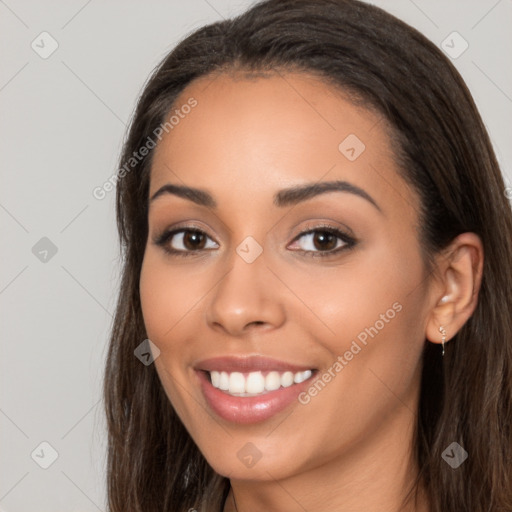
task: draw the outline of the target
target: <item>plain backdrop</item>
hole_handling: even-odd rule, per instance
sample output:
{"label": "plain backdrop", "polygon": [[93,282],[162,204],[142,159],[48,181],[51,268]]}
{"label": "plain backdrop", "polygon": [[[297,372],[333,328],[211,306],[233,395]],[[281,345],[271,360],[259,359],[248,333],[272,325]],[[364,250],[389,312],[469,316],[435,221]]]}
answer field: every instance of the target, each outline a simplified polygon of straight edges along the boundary
{"label": "plain backdrop", "polygon": [[[240,13],[253,2],[237,0],[138,1],[60,0],[0,0],[0,131],[1,178],[0,199],[1,251],[0,278],[1,351],[0,442],[0,512],[91,511],[105,510],[105,426],[101,390],[108,335],[114,309],[120,269],[114,218],[114,191],[99,201],[91,193],[115,172],[124,132],[143,84],[154,67],[181,38],[202,25]],[[506,177],[508,187],[512,187],[512,146],[509,134],[512,123],[512,66],[511,0],[382,0],[373,2],[417,28],[440,47],[448,39],[453,56],[469,45],[454,61],[471,90],[484,119]]]}

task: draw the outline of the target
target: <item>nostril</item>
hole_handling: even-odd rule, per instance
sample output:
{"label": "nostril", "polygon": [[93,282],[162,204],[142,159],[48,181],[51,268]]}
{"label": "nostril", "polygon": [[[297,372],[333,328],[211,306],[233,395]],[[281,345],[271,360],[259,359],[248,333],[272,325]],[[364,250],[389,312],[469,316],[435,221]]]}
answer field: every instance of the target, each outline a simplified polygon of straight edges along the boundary
{"label": "nostril", "polygon": [[265,322],[261,321],[256,321],[252,322],[248,324],[249,326],[252,325],[264,325]]}

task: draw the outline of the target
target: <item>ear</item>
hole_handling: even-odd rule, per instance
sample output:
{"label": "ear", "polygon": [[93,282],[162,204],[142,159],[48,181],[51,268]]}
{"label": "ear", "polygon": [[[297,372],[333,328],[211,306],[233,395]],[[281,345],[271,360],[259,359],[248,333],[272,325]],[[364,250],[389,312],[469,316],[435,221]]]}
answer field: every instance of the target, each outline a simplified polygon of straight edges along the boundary
{"label": "ear", "polygon": [[484,254],[482,242],[476,233],[462,233],[454,239],[448,248],[437,257],[436,269],[434,273],[436,277],[432,287],[430,311],[427,318],[425,337],[433,343],[441,343],[442,337],[439,329],[441,325],[446,331],[446,341],[450,340],[461,328],[473,313],[476,307],[482,278]]}

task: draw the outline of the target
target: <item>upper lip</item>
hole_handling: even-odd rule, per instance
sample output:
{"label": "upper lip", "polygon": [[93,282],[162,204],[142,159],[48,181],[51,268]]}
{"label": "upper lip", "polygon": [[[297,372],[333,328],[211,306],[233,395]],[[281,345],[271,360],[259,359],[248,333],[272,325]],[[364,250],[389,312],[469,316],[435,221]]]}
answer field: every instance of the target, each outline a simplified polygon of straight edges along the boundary
{"label": "upper lip", "polygon": [[302,365],[294,364],[272,358],[255,355],[250,356],[224,356],[211,358],[202,360],[195,365],[195,370],[210,371],[219,371],[249,373],[255,371],[286,371],[297,372],[315,369],[310,365]]}

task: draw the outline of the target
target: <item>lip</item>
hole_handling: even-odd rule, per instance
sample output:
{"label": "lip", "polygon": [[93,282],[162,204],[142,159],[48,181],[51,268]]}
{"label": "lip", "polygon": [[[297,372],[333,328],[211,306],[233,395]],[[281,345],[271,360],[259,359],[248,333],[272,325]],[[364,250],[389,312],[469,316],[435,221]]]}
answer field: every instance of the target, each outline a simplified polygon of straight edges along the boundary
{"label": "lip", "polygon": [[[300,393],[310,386],[318,372],[310,366],[297,365],[274,359],[258,356],[250,356],[248,357],[221,357],[204,360],[197,364],[195,368],[203,395],[209,407],[217,416],[231,423],[244,424],[250,424],[264,421],[283,411],[294,402],[298,405],[297,399]],[[230,395],[212,386],[207,371],[225,371],[230,372],[237,371],[244,373],[255,371],[274,371],[289,371],[296,372],[308,370],[314,370],[312,376],[304,382],[276,390],[252,397],[239,397]]]}
{"label": "lip", "polygon": [[212,371],[219,371],[249,373],[255,371],[277,371],[281,372],[290,371],[294,373],[307,370],[314,369],[312,366],[300,365],[290,363],[272,358],[255,355],[242,357],[228,356],[218,357],[207,359],[201,361],[195,365],[195,370]]}

